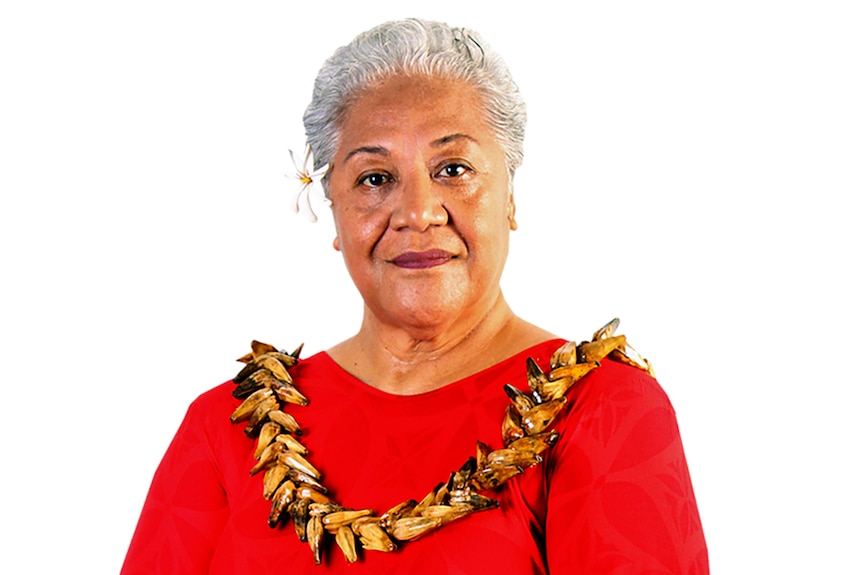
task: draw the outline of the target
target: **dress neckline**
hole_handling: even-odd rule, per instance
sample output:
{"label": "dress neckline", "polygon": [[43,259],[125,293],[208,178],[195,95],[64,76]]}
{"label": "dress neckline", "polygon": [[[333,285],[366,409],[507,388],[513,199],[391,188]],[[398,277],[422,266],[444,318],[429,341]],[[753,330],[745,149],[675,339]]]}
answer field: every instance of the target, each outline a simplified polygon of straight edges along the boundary
{"label": "dress neckline", "polygon": [[521,367],[526,371],[525,362],[527,357],[542,358],[546,359],[567,340],[560,338],[552,338],[530,346],[493,365],[489,366],[462,378],[451,382],[433,390],[416,394],[405,395],[390,393],[379,389],[365,382],[353,375],[334,360],[325,350],[317,353],[313,358],[318,359],[327,367],[336,373],[342,381],[354,387],[361,387],[364,391],[373,395],[393,401],[411,401],[435,398],[440,395],[451,393],[466,385],[471,383],[494,371],[510,368],[514,362],[520,362]]}

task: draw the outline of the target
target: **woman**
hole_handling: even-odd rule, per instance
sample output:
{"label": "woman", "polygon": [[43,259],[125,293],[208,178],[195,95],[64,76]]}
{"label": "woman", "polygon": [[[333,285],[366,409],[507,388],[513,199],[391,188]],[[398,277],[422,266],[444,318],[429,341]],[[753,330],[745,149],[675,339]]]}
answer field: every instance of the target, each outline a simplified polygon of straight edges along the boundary
{"label": "woman", "polygon": [[412,20],[383,24],[338,50],[320,71],[305,119],[307,135],[331,203],[336,228],[335,249],[340,251],[366,306],[358,334],[306,360],[257,341],[236,378],[202,395],[192,406],[157,471],[123,569],[123,573],[528,573],[707,573],[706,549],[673,412],[667,398],[611,324],[595,335],[593,344],[577,347],[513,314],[498,287],[516,214],[511,180],[521,161],[525,116],[523,102],[504,64],[475,33],[435,23]]}

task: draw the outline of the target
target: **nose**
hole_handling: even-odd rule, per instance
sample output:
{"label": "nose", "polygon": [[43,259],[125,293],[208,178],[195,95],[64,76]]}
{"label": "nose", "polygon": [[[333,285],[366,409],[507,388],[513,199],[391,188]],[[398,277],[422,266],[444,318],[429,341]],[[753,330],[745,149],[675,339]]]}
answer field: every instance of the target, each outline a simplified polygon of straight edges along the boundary
{"label": "nose", "polygon": [[397,203],[392,212],[390,223],[391,227],[397,230],[408,229],[422,232],[432,226],[443,226],[448,223],[449,215],[443,204],[443,200],[430,175],[426,173],[420,174],[407,178],[403,178],[395,199]]}

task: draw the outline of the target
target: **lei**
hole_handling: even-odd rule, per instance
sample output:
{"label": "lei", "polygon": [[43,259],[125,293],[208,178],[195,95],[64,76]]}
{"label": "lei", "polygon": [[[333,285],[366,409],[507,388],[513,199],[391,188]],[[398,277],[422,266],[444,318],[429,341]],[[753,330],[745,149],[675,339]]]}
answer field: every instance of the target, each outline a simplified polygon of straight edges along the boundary
{"label": "lei", "polygon": [[358,546],[369,551],[392,552],[400,545],[412,541],[457,519],[499,506],[499,502],[489,494],[505,482],[541,462],[543,453],[557,442],[559,434],[550,427],[567,402],[567,393],[575,384],[607,358],[633,365],[653,374],[650,364],[628,345],[624,335],[614,335],[620,320],[614,319],[596,332],[590,341],[566,343],[554,352],[550,361],[550,371],[545,373],[532,358],[527,358],[527,392],[507,383],[503,389],[511,401],[503,414],[502,429],[503,449],[493,450],[478,440],[476,454],[421,499],[401,502],[380,515],[369,509],[350,509],[339,504],[324,485],[322,473],[311,463],[308,451],[298,438],[303,433],[296,420],[285,409],[288,405],[305,406],[310,401],[296,386],[290,370],[298,364],[302,345],[291,354],[259,341],[251,342],[252,351],[239,359],[245,365],[233,380],[236,385],[232,395],[243,400],[230,417],[233,423],[246,422],[245,434],[257,442],[254,456],[257,462],[249,472],[253,475],[263,472],[263,495],[271,504],[268,522],[271,528],[281,528],[292,522],[298,539],[308,543],[317,565],[321,563],[327,538],[333,538],[349,563],[359,560]]}

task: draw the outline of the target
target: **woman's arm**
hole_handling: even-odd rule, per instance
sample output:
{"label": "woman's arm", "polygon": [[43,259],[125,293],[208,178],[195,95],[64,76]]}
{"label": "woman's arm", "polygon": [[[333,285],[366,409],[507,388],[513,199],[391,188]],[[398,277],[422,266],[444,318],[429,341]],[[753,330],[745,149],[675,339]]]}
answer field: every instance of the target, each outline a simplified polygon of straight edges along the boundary
{"label": "woman's arm", "polygon": [[606,360],[601,368],[583,380],[574,391],[560,444],[551,461],[549,502],[546,532],[550,573],[655,574],[708,574],[707,550],[674,411],[664,392],[653,378],[637,369]]}
{"label": "woman's arm", "polygon": [[216,542],[228,516],[228,504],[211,442],[208,436],[207,408],[200,397],[190,407],[155,474],[121,572],[122,575],[157,574],[195,575],[207,573]]}

